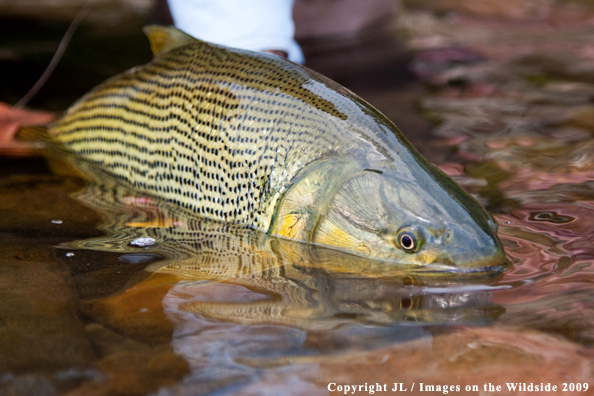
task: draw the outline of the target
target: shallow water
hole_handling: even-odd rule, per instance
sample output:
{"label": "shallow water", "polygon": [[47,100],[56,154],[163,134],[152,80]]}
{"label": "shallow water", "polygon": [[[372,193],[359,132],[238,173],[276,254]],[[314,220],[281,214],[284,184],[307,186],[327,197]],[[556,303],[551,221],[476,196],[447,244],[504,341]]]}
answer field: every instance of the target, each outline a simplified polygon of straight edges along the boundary
{"label": "shallow water", "polygon": [[[126,190],[102,178],[87,183],[52,160],[2,159],[0,180],[0,395],[119,395],[142,394],[175,395],[327,395],[337,386],[386,384],[389,391],[396,383],[409,394],[427,394],[419,385],[454,386],[448,393],[463,393],[467,385],[473,394],[523,394],[508,390],[506,383],[550,384],[558,389],[545,394],[594,394],[594,178],[593,135],[594,65],[589,40],[592,36],[588,7],[571,24],[558,22],[548,32],[540,22],[500,22],[418,11],[401,14],[400,26],[408,32],[407,45],[416,50],[411,67],[425,85],[386,86],[359,92],[393,119],[422,151],[494,213],[511,266],[501,275],[491,279],[431,277],[392,272],[336,252],[269,239],[251,230],[191,220],[167,205]],[[129,243],[141,237],[154,238],[153,246],[133,246]],[[409,111],[414,108],[434,122],[433,128]]]}

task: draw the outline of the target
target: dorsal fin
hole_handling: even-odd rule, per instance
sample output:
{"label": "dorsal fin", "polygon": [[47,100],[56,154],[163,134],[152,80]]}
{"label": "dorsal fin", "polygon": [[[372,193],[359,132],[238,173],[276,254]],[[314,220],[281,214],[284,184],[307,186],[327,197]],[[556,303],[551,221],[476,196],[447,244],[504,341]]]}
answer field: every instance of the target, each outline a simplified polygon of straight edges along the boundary
{"label": "dorsal fin", "polygon": [[156,25],[148,25],[143,28],[143,31],[148,37],[154,56],[157,56],[174,48],[196,41],[195,38],[172,26],[168,27]]}

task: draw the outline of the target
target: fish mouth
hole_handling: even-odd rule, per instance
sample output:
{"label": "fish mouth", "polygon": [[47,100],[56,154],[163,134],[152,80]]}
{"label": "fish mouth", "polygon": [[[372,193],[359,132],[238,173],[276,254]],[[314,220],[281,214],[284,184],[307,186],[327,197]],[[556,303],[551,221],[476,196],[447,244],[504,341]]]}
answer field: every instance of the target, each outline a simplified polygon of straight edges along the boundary
{"label": "fish mouth", "polygon": [[410,269],[410,273],[416,273],[426,275],[435,274],[433,275],[446,274],[457,275],[496,276],[504,272],[511,264],[511,262],[504,254],[502,259],[501,257],[496,257],[489,260],[472,262],[464,265],[456,265],[448,263],[438,262],[434,262],[429,264],[416,266]]}
{"label": "fish mouth", "polygon": [[487,265],[480,267],[462,267],[445,264],[437,264],[433,263],[427,266],[423,266],[417,269],[412,270],[420,272],[425,274],[430,273],[441,273],[464,274],[493,273],[502,273],[509,267],[510,261],[506,260],[505,262],[499,264]]}
{"label": "fish mouth", "polygon": [[448,284],[481,284],[493,282],[503,276],[503,272],[510,267],[511,261],[507,259],[503,262],[487,262],[481,266],[457,266],[449,264],[437,263],[422,265],[417,264],[411,265],[407,268],[399,268],[397,271],[389,270],[377,275],[381,278],[392,279],[400,282],[404,285],[413,286],[441,285]]}
{"label": "fish mouth", "polygon": [[442,264],[432,263],[428,265],[416,265],[406,269],[402,269],[396,273],[384,273],[382,277],[397,279],[401,279],[402,283],[406,285],[419,286],[442,284],[482,284],[485,282],[492,282],[500,278],[505,270],[511,265],[511,261],[507,260],[502,263],[487,263],[483,266],[463,267],[446,264]]}

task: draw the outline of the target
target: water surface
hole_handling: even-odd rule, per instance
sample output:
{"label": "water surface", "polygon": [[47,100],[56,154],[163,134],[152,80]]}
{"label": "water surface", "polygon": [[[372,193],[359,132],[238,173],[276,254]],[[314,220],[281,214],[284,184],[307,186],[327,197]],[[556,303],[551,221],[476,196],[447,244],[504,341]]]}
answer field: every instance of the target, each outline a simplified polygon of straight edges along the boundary
{"label": "water surface", "polygon": [[[594,394],[594,220],[594,123],[594,61],[590,47],[592,28],[581,19],[548,31],[539,23],[488,22],[456,15],[416,11],[403,14],[400,23],[411,34],[407,42],[415,51],[411,68],[422,81],[402,86],[374,87],[360,93],[386,112],[424,153],[494,213],[511,265],[503,274],[493,278],[424,277],[385,269],[345,254],[267,238],[252,230],[188,218],[169,206],[127,190],[101,177],[84,180],[53,159],[1,159],[0,170],[0,394],[23,395],[196,395],[328,395],[328,384],[401,384],[411,394],[420,393],[419,384],[470,386],[473,394],[522,394],[507,391],[506,383],[552,383],[563,394]],[[129,244],[141,237],[154,239],[147,247]],[[488,383],[502,386],[501,393],[483,389]],[[420,119],[414,108],[433,123]]]}

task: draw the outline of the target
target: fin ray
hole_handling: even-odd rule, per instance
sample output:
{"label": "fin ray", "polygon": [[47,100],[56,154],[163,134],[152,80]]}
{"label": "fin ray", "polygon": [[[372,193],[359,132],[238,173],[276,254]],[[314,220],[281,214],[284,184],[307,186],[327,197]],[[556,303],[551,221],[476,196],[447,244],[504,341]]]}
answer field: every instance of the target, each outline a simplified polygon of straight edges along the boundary
{"label": "fin ray", "polygon": [[17,131],[14,137],[16,140],[24,142],[32,142],[42,140],[47,141],[49,137],[48,132],[47,133],[48,127],[45,125],[26,125],[20,127]]}
{"label": "fin ray", "polygon": [[147,36],[149,40],[153,54],[157,56],[174,48],[188,44],[197,40],[193,37],[178,29],[172,26],[167,27],[156,25],[148,25],[143,28],[143,31]]}

